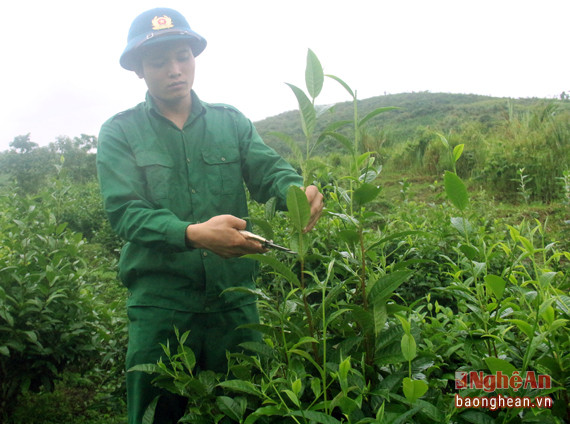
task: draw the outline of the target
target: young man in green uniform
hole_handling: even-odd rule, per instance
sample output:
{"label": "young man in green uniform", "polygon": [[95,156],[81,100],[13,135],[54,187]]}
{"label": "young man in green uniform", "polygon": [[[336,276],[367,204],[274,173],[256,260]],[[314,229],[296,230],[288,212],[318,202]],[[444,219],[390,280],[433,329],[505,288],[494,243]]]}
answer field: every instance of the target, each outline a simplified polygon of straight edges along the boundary
{"label": "young man in green uniform", "polygon": [[[190,330],[189,345],[195,352],[200,369],[223,371],[226,366],[226,350],[234,350],[243,341],[260,339],[255,331],[234,329],[239,325],[258,321],[255,298],[235,292],[221,293],[227,287],[242,286],[253,288],[256,263],[238,256],[266,251],[259,242],[245,238],[238,232],[249,226],[243,218],[248,216],[244,182],[254,200],[262,202],[276,196],[279,207],[284,208],[287,190],[292,185],[302,186],[303,180],[290,166],[261,140],[251,122],[231,106],[202,102],[193,90],[195,59],[205,48],[207,41],[191,29],[184,17],[174,9],[159,8],[144,12],[134,20],[129,30],[127,46],[120,59],[121,66],[144,79],[148,88],[145,102],[114,116],[103,125],[99,137],[97,167],[105,208],[113,228],[126,241],[119,264],[119,276],[128,289],[129,342],[126,369],[141,363],[156,363],[163,352],[159,344],[173,339],[174,325],[182,332]],[[128,372],[127,378],[129,424],[140,424],[146,408],[158,394],[162,394],[156,410],[155,423],[175,423],[184,413],[185,401],[160,391],[151,385],[152,377],[140,372]],[[311,220],[307,230],[314,226],[322,211],[322,196],[314,185],[304,189],[311,206]]]}

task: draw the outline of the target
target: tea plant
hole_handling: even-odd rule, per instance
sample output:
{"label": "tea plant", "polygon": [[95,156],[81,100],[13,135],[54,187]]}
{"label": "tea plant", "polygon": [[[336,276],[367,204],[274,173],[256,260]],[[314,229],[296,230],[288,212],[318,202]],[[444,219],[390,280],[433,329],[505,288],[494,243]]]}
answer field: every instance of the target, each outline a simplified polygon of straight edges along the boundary
{"label": "tea plant", "polygon": [[94,384],[108,392],[120,391],[120,383],[113,378],[113,373],[122,369],[126,334],[126,323],[117,312],[122,293],[119,289],[112,295],[105,296],[105,285],[115,281],[114,261],[99,252],[96,246],[88,246],[82,235],[69,229],[67,223],[57,218],[68,191],[60,180],[49,180],[50,191],[42,191],[33,197],[15,195],[4,191],[0,196],[0,207],[3,212],[0,221],[0,421],[8,423],[14,409],[18,409],[20,415],[25,412],[17,402],[23,393],[23,400],[30,399],[33,393],[49,393],[54,389],[55,383],[70,371],[90,376]]}
{"label": "tea plant", "polygon": [[[228,355],[228,371],[225,375],[203,372],[196,375],[193,354],[183,343],[191,334],[180,335],[175,352],[168,344],[164,346],[165,359],[157,364],[141,365],[135,369],[158,374],[156,384],[189,399],[188,411],[181,422],[298,423],[488,423],[529,422],[560,423],[566,414],[570,342],[567,335],[570,301],[566,271],[570,255],[545,239],[544,226],[524,224],[498,229],[501,224],[476,216],[466,185],[456,172],[465,147],[461,142],[452,148],[446,137],[438,133],[450,169],[443,174],[443,185],[451,207],[444,204],[427,206],[411,200],[387,214],[378,202],[381,189],[377,182],[381,171],[374,152],[362,152],[359,137],[368,120],[393,108],[380,108],[359,119],[356,92],[337,76],[325,76],[314,53],[309,50],[306,75],[307,93],[290,84],[298,101],[305,141],[304,153],[286,136],[280,137],[290,143],[308,183],[312,183],[319,165],[312,155],[315,146],[335,140],[346,151],[349,163],[347,175],[332,174],[326,183],[327,209],[316,230],[308,234],[302,233],[310,214],[303,190],[293,186],[287,194],[287,215],[265,214],[270,222],[256,221],[259,226],[290,245],[299,254],[292,259],[283,253],[248,256],[261,262],[264,272],[256,290],[261,322],[250,326],[262,333],[262,342],[242,344],[243,352]],[[508,395],[550,395],[556,399],[554,409],[484,411],[458,409],[453,404],[455,372],[475,370],[511,373],[531,370],[552,376],[553,388],[538,393],[530,389]],[[319,136],[315,132],[318,114],[315,102],[325,77],[330,77],[345,88],[353,100],[353,120],[331,123]],[[487,395],[471,390],[469,395]]]}

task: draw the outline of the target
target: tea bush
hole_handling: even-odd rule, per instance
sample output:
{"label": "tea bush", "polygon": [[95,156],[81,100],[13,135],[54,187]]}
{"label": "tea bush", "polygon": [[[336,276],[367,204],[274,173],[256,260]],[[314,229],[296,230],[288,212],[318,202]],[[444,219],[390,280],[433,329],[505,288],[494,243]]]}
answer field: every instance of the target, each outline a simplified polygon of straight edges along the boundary
{"label": "tea bush", "polygon": [[[121,359],[124,355],[126,319],[121,320],[121,314],[116,314],[121,298],[118,291],[111,297],[111,289],[103,290],[104,285],[115,281],[115,262],[94,245],[87,246],[81,233],[71,231],[66,222],[60,221],[57,217],[66,192],[56,181],[49,190],[32,197],[21,196],[4,192],[0,197],[0,208],[3,212],[0,219],[0,326],[0,415],[5,423],[14,409],[21,393],[52,391],[55,381],[70,369],[83,374],[112,368],[115,372],[123,367]],[[105,375],[92,374],[94,380],[105,385]],[[107,292],[106,299],[100,295]]]}
{"label": "tea bush", "polygon": [[[271,236],[286,241],[299,254],[293,259],[282,253],[249,256],[260,261],[265,272],[254,292],[259,300],[261,323],[253,326],[263,334],[263,343],[243,343],[244,353],[229,355],[228,374],[219,376],[209,372],[195,373],[195,356],[184,343],[191,334],[178,335],[178,346],[163,345],[165,356],[158,364],[141,365],[132,369],[157,374],[156,384],[189,399],[187,414],[180,422],[301,423],[459,423],[526,422],[561,423],[567,415],[570,341],[567,334],[570,306],[568,268],[570,253],[558,248],[556,242],[548,242],[541,222],[511,226],[483,217],[471,207],[467,188],[457,173],[465,144],[451,144],[440,134],[438,141],[449,168],[444,175],[445,194],[450,204],[430,205],[408,201],[386,212],[375,203],[382,192],[377,183],[381,168],[374,163],[375,155],[359,152],[359,130],[376,115],[391,109],[375,110],[360,120],[355,94],[345,82],[333,76],[354,98],[354,122],[329,125],[321,135],[314,135],[316,114],[312,106],[322,83],[322,67],[310,50],[307,61],[307,96],[298,87],[290,86],[299,102],[302,126],[306,139],[306,153],[296,152],[308,184],[320,173],[318,164],[311,156],[313,147],[331,137],[342,144],[350,161],[347,175],[335,176],[327,187],[327,211],[316,230],[309,235],[301,233],[310,215],[303,191],[292,187],[287,197],[288,219],[278,215],[258,228],[275,228]],[[486,396],[492,395],[476,388],[460,393],[455,387],[455,372],[474,370],[489,374],[534,372],[551,376],[552,388],[539,391],[525,386],[522,390],[507,389],[507,396],[551,396],[555,400],[553,409],[464,410],[454,406],[455,395]],[[351,138],[335,131],[349,124],[354,130]],[[146,412],[151,420],[156,402]]]}
{"label": "tea bush", "polygon": [[[306,74],[307,93],[289,84],[298,101],[305,145],[300,149],[285,133],[276,136],[291,148],[293,164],[303,172],[306,183],[317,183],[326,195],[326,211],[315,231],[301,234],[308,215],[304,194],[293,188],[288,197],[290,216],[252,203],[250,211],[257,231],[299,252],[295,258],[280,252],[252,256],[263,266],[256,291],[262,321],[253,327],[262,333],[263,342],[243,344],[243,352],[228,356],[228,373],[196,372],[194,355],[184,343],[192,334],[179,334],[177,346],[165,345],[163,360],[136,368],[157,375],[156,384],[190,400],[184,422],[199,423],[510,423],[528,422],[561,423],[568,417],[570,307],[567,240],[554,240],[542,221],[531,219],[508,223],[489,214],[490,205],[479,192],[468,191],[461,178],[470,177],[487,185],[489,194],[505,191],[511,199],[520,193],[520,166],[528,173],[528,200],[553,200],[560,192],[567,197],[567,119],[549,106],[522,116],[511,111],[502,125],[471,124],[444,134],[423,126],[400,153],[385,148],[382,130],[372,127],[375,118],[394,109],[382,106],[361,117],[356,92],[338,77],[324,74],[316,56],[309,51]],[[125,398],[123,363],[127,344],[125,291],[116,280],[116,258],[120,243],[110,229],[102,211],[95,181],[87,179],[81,185],[68,179],[71,171],[81,173],[83,164],[91,161],[88,150],[92,139],[59,140],[59,150],[79,149],[76,161],[68,160],[41,186],[24,186],[34,197],[13,196],[8,189],[0,197],[0,399],[0,420],[9,424],[67,422],[86,424],[122,422]],[[464,371],[548,374],[552,379],[551,390],[456,390],[454,373]],[[551,396],[554,400],[553,409],[469,410],[454,407],[455,395]],[[353,120],[317,125],[322,110],[314,106],[325,77],[340,83],[351,97]],[[413,182],[405,176],[437,174],[429,201],[415,195]],[[385,194],[382,166],[392,169],[391,178],[402,188],[395,195]],[[338,150],[324,158],[314,155],[333,144]],[[150,406],[146,418],[150,423],[156,402]],[[22,185],[27,182],[24,174],[17,174]]]}

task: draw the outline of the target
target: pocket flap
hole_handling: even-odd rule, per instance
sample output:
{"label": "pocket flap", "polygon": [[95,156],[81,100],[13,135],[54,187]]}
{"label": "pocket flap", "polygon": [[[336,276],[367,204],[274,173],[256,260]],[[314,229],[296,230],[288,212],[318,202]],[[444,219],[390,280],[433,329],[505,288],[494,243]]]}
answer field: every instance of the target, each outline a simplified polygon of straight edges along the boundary
{"label": "pocket flap", "polygon": [[171,168],[173,164],[171,157],[162,153],[156,152],[144,151],[136,154],[136,160],[137,166],[142,167],[153,165],[158,165]]}
{"label": "pocket flap", "polygon": [[211,165],[231,163],[237,162],[239,159],[239,155],[237,151],[229,150],[223,150],[212,148],[214,149],[207,149],[202,150],[202,154],[204,162]]}

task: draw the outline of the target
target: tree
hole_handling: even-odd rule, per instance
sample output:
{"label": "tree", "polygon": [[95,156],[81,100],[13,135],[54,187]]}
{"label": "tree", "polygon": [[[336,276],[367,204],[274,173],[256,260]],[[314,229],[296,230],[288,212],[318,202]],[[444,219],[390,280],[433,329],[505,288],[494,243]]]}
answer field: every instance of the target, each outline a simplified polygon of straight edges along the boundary
{"label": "tree", "polygon": [[62,162],[62,168],[74,182],[85,182],[95,177],[96,175],[95,155],[94,150],[97,145],[97,137],[84,134],[81,134],[81,136],[72,138],[65,136],[59,136],[54,143],[50,143],[50,148],[54,155],[58,157],[63,158]]}
{"label": "tree", "polygon": [[10,144],[11,149],[3,154],[0,160],[0,164],[2,171],[8,174],[11,179],[15,181],[19,190],[25,193],[35,193],[42,187],[49,176],[54,174],[56,161],[54,156],[44,147],[39,147],[37,143],[31,141],[30,136],[30,132],[29,134],[16,136]]}
{"label": "tree", "polygon": [[30,132],[26,135],[20,135],[15,137],[13,141],[8,145],[18,153],[29,153],[38,146],[38,144],[30,140]]}

